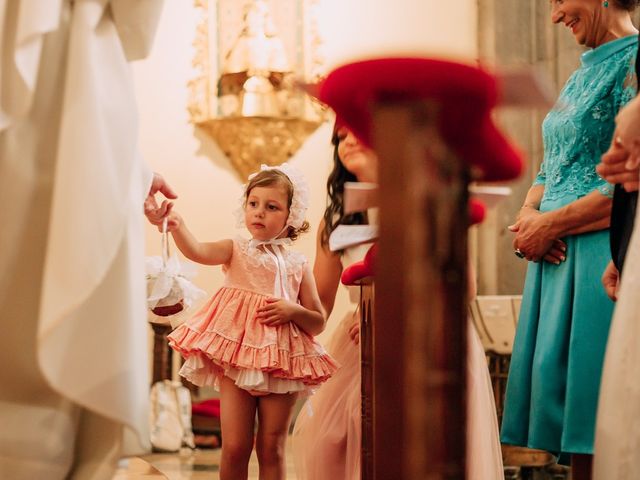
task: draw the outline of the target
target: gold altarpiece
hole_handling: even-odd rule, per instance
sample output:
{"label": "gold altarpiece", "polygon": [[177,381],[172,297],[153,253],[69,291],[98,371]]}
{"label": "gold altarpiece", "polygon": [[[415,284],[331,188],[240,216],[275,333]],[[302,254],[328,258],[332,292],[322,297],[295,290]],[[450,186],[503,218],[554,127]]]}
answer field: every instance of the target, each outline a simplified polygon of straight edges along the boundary
{"label": "gold altarpiece", "polygon": [[203,16],[196,31],[194,66],[197,73],[189,83],[189,112],[192,123],[208,134],[228,157],[242,179],[258,168],[261,163],[272,165],[281,164],[293,155],[326,117],[326,109],[296,86],[297,82],[316,83],[322,78],[324,64],[323,44],[319,31],[317,17],[319,0],[196,0],[195,4]]}

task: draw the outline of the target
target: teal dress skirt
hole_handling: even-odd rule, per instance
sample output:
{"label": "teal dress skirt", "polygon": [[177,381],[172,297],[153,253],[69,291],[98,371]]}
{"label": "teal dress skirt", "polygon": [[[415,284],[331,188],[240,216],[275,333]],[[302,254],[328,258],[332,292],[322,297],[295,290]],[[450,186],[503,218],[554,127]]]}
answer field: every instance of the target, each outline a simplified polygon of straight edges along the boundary
{"label": "teal dress skirt", "polygon": [[[529,263],[508,378],[500,439],[505,443],[549,451],[559,457],[559,461],[565,463],[569,454],[592,454],[599,387],[603,361],[614,304],[607,298],[600,278],[610,258],[609,230],[603,230],[564,238],[567,247],[566,260],[559,265],[546,262]],[[611,41],[582,55],[581,65],[566,83],[553,110],[545,118],[542,129],[545,154],[540,172],[534,184],[544,185],[544,193],[540,207],[542,212],[558,209],[594,191],[611,197],[612,187],[597,175],[595,169],[603,152],[608,150],[615,126],[614,119],[619,108],[635,95],[636,83],[634,64],[637,48],[637,35]]]}

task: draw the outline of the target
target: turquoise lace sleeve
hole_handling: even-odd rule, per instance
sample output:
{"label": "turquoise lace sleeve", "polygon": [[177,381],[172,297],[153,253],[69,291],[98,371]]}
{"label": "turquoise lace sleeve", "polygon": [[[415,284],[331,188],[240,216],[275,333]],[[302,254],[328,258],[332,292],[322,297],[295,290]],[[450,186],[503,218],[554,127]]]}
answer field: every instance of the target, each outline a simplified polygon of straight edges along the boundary
{"label": "turquoise lace sleeve", "polygon": [[[614,103],[614,108],[616,113],[633,98],[634,98],[638,90],[638,81],[635,69],[635,61],[633,61],[628,64],[627,69],[621,71],[621,78],[616,84],[613,91]],[[597,188],[598,191],[609,198],[613,198],[614,186],[598,176],[600,184]]]}
{"label": "turquoise lace sleeve", "polygon": [[579,198],[596,190],[611,198],[614,188],[597,174],[596,169],[604,152],[609,148],[615,129],[615,118],[620,108],[635,96],[637,83],[635,72],[635,60],[637,48],[637,42],[602,58],[595,62],[585,62],[569,79],[560,93],[557,104],[549,113],[543,122],[542,133],[544,144],[544,156],[540,170],[532,185],[545,185],[543,200],[552,200],[568,197]]}
{"label": "turquoise lace sleeve", "polygon": [[541,165],[540,169],[532,185],[533,186],[540,185],[544,185],[546,182],[546,175],[544,169],[544,161]]}
{"label": "turquoise lace sleeve", "polygon": [[621,71],[621,78],[617,83],[613,93],[614,97],[614,107],[617,112],[633,98],[635,97],[638,90],[638,81],[635,69],[635,61],[628,63],[626,71]]}
{"label": "turquoise lace sleeve", "polygon": [[612,198],[614,193],[614,186],[607,182],[603,180],[602,182],[603,182],[597,189],[600,193],[608,197],[608,198]]}

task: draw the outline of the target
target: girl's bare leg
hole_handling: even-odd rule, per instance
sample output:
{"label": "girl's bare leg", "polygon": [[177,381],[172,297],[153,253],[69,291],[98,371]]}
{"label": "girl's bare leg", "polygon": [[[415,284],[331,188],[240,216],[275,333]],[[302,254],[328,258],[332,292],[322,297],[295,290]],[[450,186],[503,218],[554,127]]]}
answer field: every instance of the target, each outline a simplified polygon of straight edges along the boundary
{"label": "girl's bare leg", "polygon": [[285,450],[288,431],[297,394],[272,394],[258,398],[258,431],[256,445],[259,467],[259,480],[285,480],[286,475],[285,456]]}
{"label": "girl's bare leg", "polygon": [[232,380],[224,376],[220,383],[221,409],[222,451],[221,455],[220,480],[246,480],[248,476],[248,465],[253,446],[255,416],[257,404],[257,399],[244,390],[236,386]]}

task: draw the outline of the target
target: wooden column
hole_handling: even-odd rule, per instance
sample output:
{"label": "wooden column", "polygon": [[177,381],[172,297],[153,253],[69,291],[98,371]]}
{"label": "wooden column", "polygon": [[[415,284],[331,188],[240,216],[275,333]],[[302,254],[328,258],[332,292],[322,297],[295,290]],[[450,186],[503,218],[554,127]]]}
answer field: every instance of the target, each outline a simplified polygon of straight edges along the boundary
{"label": "wooden column", "polygon": [[[149,322],[154,332],[153,351],[152,385],[158,381],[173,379],[173,351],[169,346],[167,338],[168,334],[173,330],[170,324],[164,324]],[[180,382],[194,395],[198,395],[199,387],[190,382],[185,378],[180,376]],[[182,359],[180,364],[184,363]]]}
{"label": "wooden column", "polygon": [[423,480],[463,479],[465,475],[465,403],[467,216],[467,170],[442,141],[436,127],[437,105],[417,101],[409,103],[380,104],[373,109],[373,145],[379,156],[380,182],[380,235],[376,277],[376,322],[373,343],[375,362],[373,367],[374,395],[374,479]]}
{"label": "wooden column", "polygon": [[362,428],[361,463],[361,480],[373,480],[374,452],[374,384],[373,380],[375,357],[373,349],[375,331],[374,308],[374,288],[373,279],[368,278],[362,282],[360,300],[360,344],[361,366],[361,406]]}
{"label": "wooden column", "polygon": [[171,326],[167,324],[162,324],[150,322],[150,324],[154,332],[153,353],[152,385],[156,382],[172,378],[172,350],[168,347],[167,336],[172,330]]}

